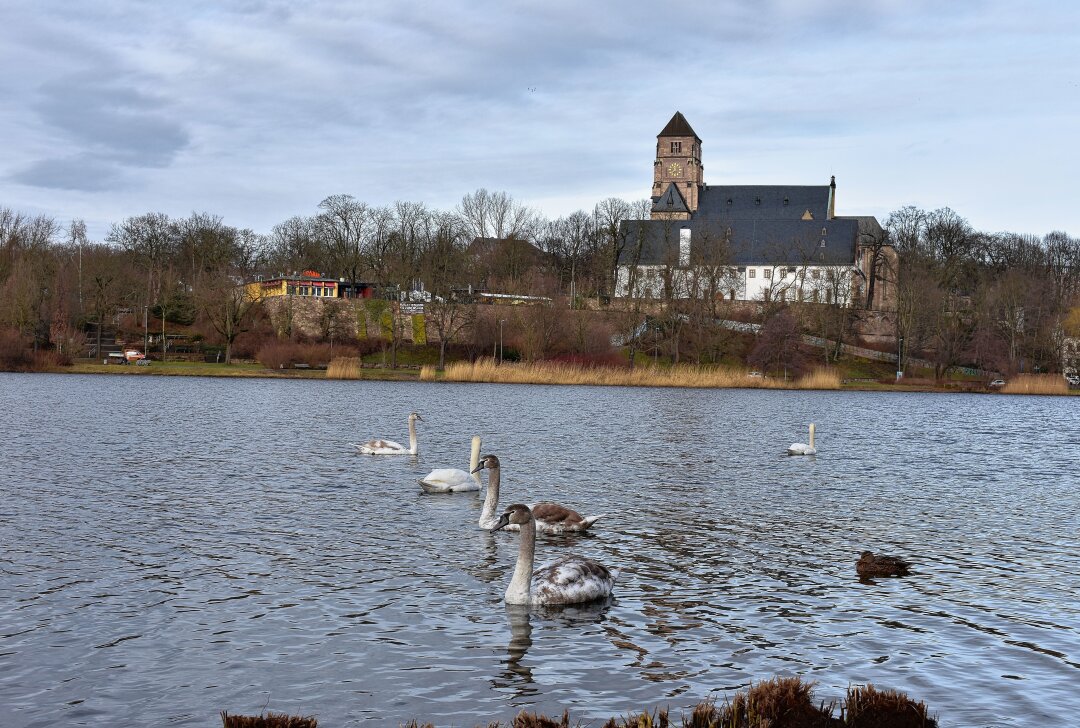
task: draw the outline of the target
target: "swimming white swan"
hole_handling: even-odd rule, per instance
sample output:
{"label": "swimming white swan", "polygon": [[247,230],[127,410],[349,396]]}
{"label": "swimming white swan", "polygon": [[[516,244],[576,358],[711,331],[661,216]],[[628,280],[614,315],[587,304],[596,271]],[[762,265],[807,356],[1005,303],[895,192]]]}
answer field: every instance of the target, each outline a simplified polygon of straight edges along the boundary
{"label": "swimming white swan", "polygon": [[478,435],[472,438],[469,471],[453,468],[436,469],[417,481],[424,491],[430,493],[447,493],[473,491],[478,491],[482,487],[479,475],[474,472],[479,462],[481,439]]}
{"label": "swimming white swan", "polygon": [[815,442],[815,426],[812,422],[809,426],[809,444],[799,443],[794,443],[790,445],[787,451],[789,455],[816,455]]}
{"label": "swimming white swan", "polygon": [[619,574],[619,570],[610,570],[597,562],[570,554],[534,570],[536,527],[532,526],[534,519],[532,511],[522,503],[510,506],[502,515],[492,530],[498,530],[517,524],[521,534],[519,553],[511,581],[505,593],[505,601],[509,604],[547,605],[584,603],[608,597]]}
{"label": "swimming white swan", "polygon": [[[547,534],[559,534],[585,531],[605,514],[585,517],[573,510],[551,502],[540,502],[529,505],[532,517],[539,532]],[[474,473],[484,469],[488,469],[488,487],[479,522],[480,527],[491,531],[500,520],[495,514],[498,505],[501,469],[498,457],[494,455],[486,455],[478,466],[473,469]],[[504,529],[513,531],[518,529],[517,524],[512,522]]]}
{"label": "swimming white swan", "polygon": [[415,412],[411,412],[408,418],[408,426],[410,447],[406,449],[403,445],[391,440],[374,439],[356,446],[361,454],[372,455],[416,455],[418,451],[416,428],[415,422],[424,420]]}

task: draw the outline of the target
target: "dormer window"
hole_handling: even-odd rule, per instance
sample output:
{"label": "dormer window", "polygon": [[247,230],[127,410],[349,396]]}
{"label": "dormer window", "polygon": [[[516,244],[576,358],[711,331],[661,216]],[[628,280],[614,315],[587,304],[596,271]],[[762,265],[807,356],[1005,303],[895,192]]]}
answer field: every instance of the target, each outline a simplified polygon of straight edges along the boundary
{"label": "dormer window", "polygon": [[761,199],[760,197],[756,197],[755,200],[755,205],[761,206]]}
{"label": "dormer window", "polygon": [[784,197],[783,200],[783,205],[786,206],[789,204],[789,199],[788,197]]}

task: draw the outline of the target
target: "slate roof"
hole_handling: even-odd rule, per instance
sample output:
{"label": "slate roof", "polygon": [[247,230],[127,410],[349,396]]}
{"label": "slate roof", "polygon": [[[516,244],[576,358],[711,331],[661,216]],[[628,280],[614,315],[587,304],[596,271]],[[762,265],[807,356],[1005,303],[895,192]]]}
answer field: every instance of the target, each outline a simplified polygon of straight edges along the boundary
{"label": "slate roof", "polygon": [[699,142],[701,141],[682,114],[677,111],[665,127],[657,136],[658,138],[675,136],[678,137],[692,136]]}
{"label": "slate roof", "polygon": [[661,196],[654,199],[652,209],[653,212],[666,212],[670,213],[679,212],[688,212],[689,210],[683,197],[674,183],[670,183]]}
{"label": "slate roof", "polygon": [[[854,218],[809,221],[785,219],[713,218],[715,219],[624,221],[620,229],[626,241],[619,264],[658,265],[671,264],[679,259],[679,230],[685,227],[691,230],[691,263],[704,263],[714,258],[722,248],[721,241],[729,239],[727,256],[721,255],[721,262],[736,266],[759,265],[854,265],[860,222]],[[640,256],[636,255],[640,239]]]}
{"label": "slate roof", "polygon": [[705,185],[699,192],[699,206],[694,218],[717,219],[731,218],[763,220],[769,219],[800,220],[808,210],[816,221],[824,221],[827,216],[830,189],[828,185],[810,186],[776,185],[718,186]]}

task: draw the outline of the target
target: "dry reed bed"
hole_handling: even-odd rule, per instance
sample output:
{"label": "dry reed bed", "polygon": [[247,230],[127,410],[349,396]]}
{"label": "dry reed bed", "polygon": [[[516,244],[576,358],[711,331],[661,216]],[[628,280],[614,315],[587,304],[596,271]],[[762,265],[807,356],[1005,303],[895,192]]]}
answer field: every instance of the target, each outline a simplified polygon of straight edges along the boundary
{"label": "dry reed bed", "polygon": [[[665,369],[651,368],[587,367],[577,364],[557,362],[511,363],[496,364],[493,359],[481,359],[474,362],[454,362],[447,366],[442,377],[444,381],[566,385],[629,386],[705,388],[820,389],[839,389],[841,384],[839,373],[833,370],[817,370],[793,382],[751,375],[742,370],[711,367],[680,365]],[[438,377],[434,367],[426,366],[421,369],[420,380],[433,381]]]}
{"label": "dry reed bed", "polygon": [[1001,392],[1007,394],[1026,394],[1063,395],[1069,393],[1068,384],[1060,374],[1026,374],[1013,377],[1002,387]]}
{"label": "dry reed bed", "polygon": [[362,379],[361,366],[360,358],[342,357],[333,359],[327,367],[326,374],[326,379],[353,380],[357,380]]}

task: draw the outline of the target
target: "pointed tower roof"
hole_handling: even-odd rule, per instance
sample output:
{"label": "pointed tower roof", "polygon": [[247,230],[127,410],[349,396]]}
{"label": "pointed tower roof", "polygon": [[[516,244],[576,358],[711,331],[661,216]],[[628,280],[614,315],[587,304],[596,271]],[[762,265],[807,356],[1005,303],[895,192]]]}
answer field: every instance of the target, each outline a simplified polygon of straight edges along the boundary
{"label": "pointed tower roof", "polygon": [[658,134],[658,138],[663,137],[680,136],[678,137],[692,136],[699,141],[701,140],[696,134],[683,115],[677,111],[662,131]]}
{"label": "pointed tower roof", "polygon": [[656,198],[652,207],[652,212],[663,212],[667,213],[678,212],[690,212],[683,197],[674,183],[669,183],[669,185],[660,197]]}

